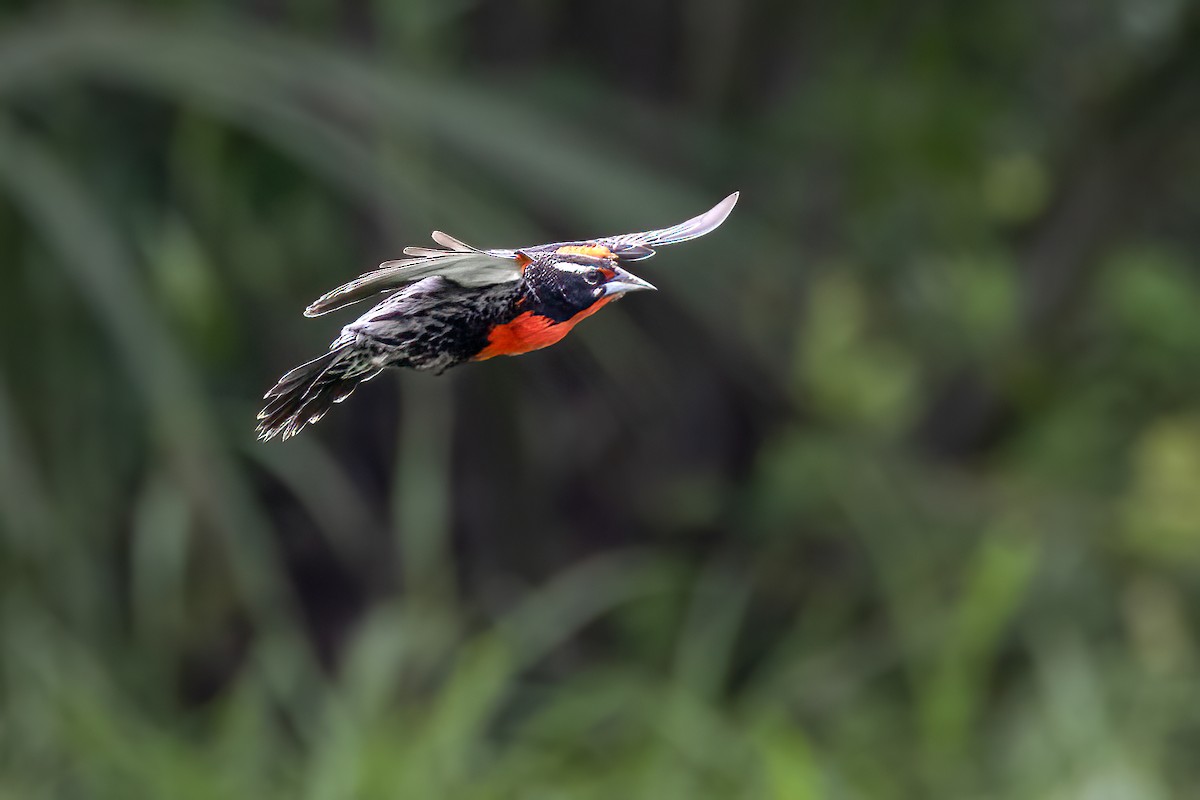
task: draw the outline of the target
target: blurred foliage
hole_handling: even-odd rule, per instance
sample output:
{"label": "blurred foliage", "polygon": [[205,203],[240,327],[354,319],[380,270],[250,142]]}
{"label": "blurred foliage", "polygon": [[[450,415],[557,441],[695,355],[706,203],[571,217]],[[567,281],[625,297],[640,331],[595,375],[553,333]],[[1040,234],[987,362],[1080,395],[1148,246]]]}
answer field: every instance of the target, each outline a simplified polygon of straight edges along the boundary
{"label": "blurred foliage", "polygon": [[[1022,3],[566,3],[175,0],[101,12],[83,3],[15,3],[0,18],[0,798],[1159,798],[1192,796],[1200,766],[1200,192],[1200,9],[1189,0]],[[496,247],[673,224],[738,188],[744,194],[729,224],[703,242],[666,250],[646,268],[661,292],[606,310],[554,349],[430,376],[404,373],[372,383],[317,427],[284,446],[253,441],[257,398],[279,373],[322,350],[339,324],[298,315],[311,298],[438,228]]]}

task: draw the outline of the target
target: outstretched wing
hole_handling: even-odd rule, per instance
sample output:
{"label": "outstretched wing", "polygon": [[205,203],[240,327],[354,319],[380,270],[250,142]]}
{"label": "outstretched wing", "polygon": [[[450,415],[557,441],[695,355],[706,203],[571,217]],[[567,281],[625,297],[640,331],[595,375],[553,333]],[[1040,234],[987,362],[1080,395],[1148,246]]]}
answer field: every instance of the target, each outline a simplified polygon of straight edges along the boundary
{"label": "outstretched wing", "polygon": [[367,273],[323,295],[307,307],[305,316],[314,317],[339,309],[373,295],[394,290],[404,285],[429,276],[442,276],[468,288],[520,280],[524,259],[518,251],[483,251],[470,247],[441,232],[435,232],[434,240],[453,249],[406,248],[405,253],[411,257],[382,263],[376,270]]}
{"label": "outstretched wing", "polygon": [[646,246],[651,247],[673,244],[691,240],[705,235],[713,231],[725,221],[736,204],[739,197],[739,192],[734,192],[708,211],[703,214],[671,227],[646,232],[626,234],[597,240],[602,243],[611,245]]}
{"label": "outstretched wing", "polygon": [[433,240],[447,249],[442,250],[422,247],[407,247],[404,251],[408,258],[381,263],[376,270],[366,273],[318,298],[305,311],[306,316],[313,317],[336,310],[376,294],[390,291],[425,277],[439,275],[464,286],[475,287],[519,280],[528,258],[526,252],[555,252],[605,258],[614,256],[623,261],[638,261],[655,255],[654,247],[687,241],[705,235],[720,226],[730,214],[740,195],[735,192],[705,213],[669,228],[580,241],[554,243],[516,250],[500,249],[480,250],[440,231],[433,232]]}
{"label": "outstretched wing", "polygon": [[614,256],[623,261],[638,261],[655,255],[654,247],[688,241],[710,233],[725,221],[736,204],[740,193],[734,192],[704,214],[667,228],[571,242],[563,242],[531,248],[537,250],[605,257]]}

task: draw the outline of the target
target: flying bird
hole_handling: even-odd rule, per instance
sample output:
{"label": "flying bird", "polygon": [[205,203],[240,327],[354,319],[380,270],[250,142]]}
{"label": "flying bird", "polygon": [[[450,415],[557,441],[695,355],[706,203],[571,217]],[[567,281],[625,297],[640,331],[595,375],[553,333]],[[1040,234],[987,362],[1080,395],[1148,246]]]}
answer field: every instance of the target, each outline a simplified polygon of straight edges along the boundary
{"label": "flying bird", "polygon": [[692,240],[713,231],[725,221],[739,198],[736,191],[705,213],[672,227],[644,232],[511,249],[480,250],[438,230],[431,237],[442,248],[406,247],[404,259],[389,261],[316,299],[303,313],[311,318],[385,292],[387,297],[341,331],[326,353],[286,373],[267,394],[256,432],[263,441],[280,434],[285,440],[323,417],[333,404],[345,400],[358,385],[392,366],[439,372],[461,363],[530,352],[559,342],[577,323],[630,292],[656,288],[626,270],[625,265],[652,257],[656,247]]}

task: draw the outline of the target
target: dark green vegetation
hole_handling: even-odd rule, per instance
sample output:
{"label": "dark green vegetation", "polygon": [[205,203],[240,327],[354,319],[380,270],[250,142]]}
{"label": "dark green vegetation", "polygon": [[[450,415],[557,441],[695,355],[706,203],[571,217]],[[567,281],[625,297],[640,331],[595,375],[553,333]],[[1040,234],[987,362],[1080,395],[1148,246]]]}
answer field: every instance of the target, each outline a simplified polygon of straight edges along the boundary
{"label": "dark green vegetation", "polygon": [[[0,40],[0,798],[1114,798],[1193,797],[1200,775],[1200,43],[1196,5],[1185,0],[954,3],[681,3],[175,2],[136,16],[7,11]],[[299,313],[317,295],[441,227],[476,244],[506,246],[675,223],[736,189],[743,200],[726,226],[702,242],[666,249],[641,272],[661,289],[606,310],[550,351],[428,375],[381,377],[288,445],[253,441],[258,398],[281,372],[321,351],[348,315],[306,321]]]}

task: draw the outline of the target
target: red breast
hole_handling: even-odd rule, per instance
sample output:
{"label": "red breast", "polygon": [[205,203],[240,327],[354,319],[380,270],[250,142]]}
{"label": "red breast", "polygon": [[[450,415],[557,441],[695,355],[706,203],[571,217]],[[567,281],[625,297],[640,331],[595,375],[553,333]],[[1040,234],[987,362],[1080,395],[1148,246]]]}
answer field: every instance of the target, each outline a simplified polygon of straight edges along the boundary
{"label": "red breast", "polygon": [[494,326],[489,333],[488,343],[472,360],[479,361],[502,355],[518,355],[555,344],[568,334],[571,329],[581,321],[596,312],[614,298],[605,297],[561,323],[532,311],[526,311],[509,322]]}

